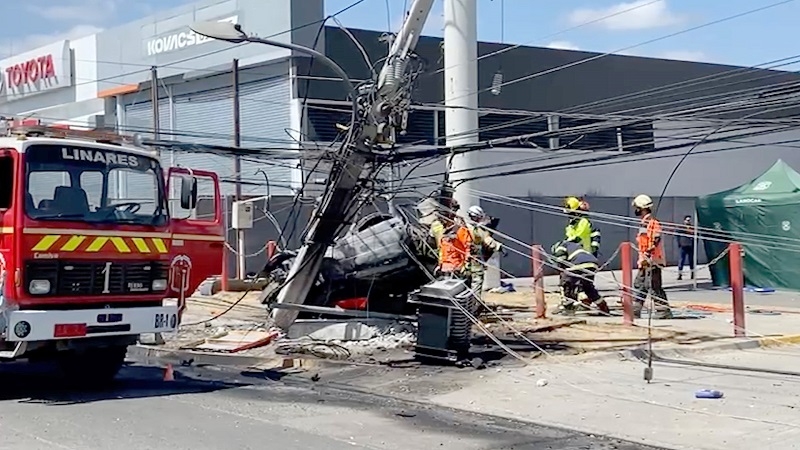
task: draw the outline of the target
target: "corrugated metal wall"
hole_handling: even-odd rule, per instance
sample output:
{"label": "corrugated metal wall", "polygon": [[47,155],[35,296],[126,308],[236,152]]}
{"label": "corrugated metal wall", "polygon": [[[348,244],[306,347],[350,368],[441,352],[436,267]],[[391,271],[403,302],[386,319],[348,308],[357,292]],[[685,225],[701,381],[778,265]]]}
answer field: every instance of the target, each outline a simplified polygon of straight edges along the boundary
{"label": "corrugated metal wall", "polygon": [[[240,85],[241,122],[242,132],[242,145],[246,147],[290,148],[286,144],[291,138],[287,131],[292,127],[290,111],[291,85],[287,77],[276,77],[264,80]],[[293,163],[285,160],[266,165],[251,161],[242,161],[242,179],[262,185],[265,181],[262,175],[255,175],[259,168],[266,170],[270,184],[270,195],[282,195],[288,193],[287,187],[291,184]],[[264,188],[257,185],[243,188],[243,192],[264,195]]]}
{"label": "corrugated metal wall", "polygon": [[[160,125],[163,139],[171,139],[189,142],[223,145],[233,145],[233,103],[232,88],[218,75],[216,79],[204,78],[169,86],[159,103]],[[255,81],[252,75],[244,77],[240,89],[240,106],[242,145],[251,148],[289,148],[290,138],[286,130],[291,129],[291,87],[287,71],[286,75],[274,76]],[[265,191],[263,174],[255,175],[260,169],[267,173],[270,183],[270,194],[283,195],[291,192],[292,169],[297,163],[290,160],[264,162],[260,160],[247,159],[242,162],[243,194],[263,195]],[[162,152],[162,164],[166,167],[177,165],[198,169],[214,171],[224,180],[234,177],[234,163],[231,157],[206,153]],[[145,92],[140,92],[126,100],[132,103],[122,105],[124,113],[120,119],[121,128],[130,132],[153,131],[152,102],[140,100],[147,97]],[[235,191],[233,183],[222,183],[223,193],[231,194]],[[210,194],[210,185],[199,184],[198,188],[201,196]],[[123,183],[126,187],[132,183]],[[242,74],[248,73],[243,69]]]}

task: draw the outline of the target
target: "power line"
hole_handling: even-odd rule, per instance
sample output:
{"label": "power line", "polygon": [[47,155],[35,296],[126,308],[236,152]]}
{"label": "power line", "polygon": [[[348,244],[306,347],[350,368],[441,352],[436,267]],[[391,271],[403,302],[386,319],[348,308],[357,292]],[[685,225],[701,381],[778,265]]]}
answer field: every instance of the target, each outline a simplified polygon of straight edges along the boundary
{"label": "power line", "polygon": [[[796,0],[782,0],[761,7],[749,10],[695,26],[655,38],[647,40],[609,52],[596,55],[549,69],[503,82],[498,86],[478,90],[477,93],[485,92],[498,87],[503,87],[573,67],[593,61],[612,55],[671,38],[677,36],[701,29],[729,21],[795,1]],[[456,97],[456,99],[465,97],[464,96]]]}

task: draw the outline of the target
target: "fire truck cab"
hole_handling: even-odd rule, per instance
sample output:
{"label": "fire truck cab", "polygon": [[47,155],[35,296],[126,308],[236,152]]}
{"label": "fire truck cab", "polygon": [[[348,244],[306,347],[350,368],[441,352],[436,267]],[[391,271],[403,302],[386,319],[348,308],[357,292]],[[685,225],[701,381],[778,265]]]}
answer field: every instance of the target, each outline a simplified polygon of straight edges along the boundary
{"label": "fire truck cab", "polygon": [[[178,329],[185,300],[206,277],[221,273],[224,240],[219,181],[215,173],[178,168],[162,169],[156,150],[137,145],[132,138],[106,132],[38,126],[6,127],[0,139],[0,359],[56,360],[69,378],[99,383],[113,379],[124,362],[128,346],[136,342],[140,334],[172,332]],[[204,179],[211,186],[208,199],[198,200],[198,179]]]}

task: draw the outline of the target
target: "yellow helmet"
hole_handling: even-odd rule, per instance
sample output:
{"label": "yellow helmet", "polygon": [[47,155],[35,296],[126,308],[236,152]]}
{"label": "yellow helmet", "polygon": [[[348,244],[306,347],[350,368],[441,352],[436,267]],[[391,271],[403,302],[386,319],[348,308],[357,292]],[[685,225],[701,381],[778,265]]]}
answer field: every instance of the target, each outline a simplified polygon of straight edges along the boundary
{"label": "yellow helmet", "polygon": [[581,200],[576,197],[567,197],[564,201],[564,205],[567,210],[575,211],[579,209],[581,205]]}

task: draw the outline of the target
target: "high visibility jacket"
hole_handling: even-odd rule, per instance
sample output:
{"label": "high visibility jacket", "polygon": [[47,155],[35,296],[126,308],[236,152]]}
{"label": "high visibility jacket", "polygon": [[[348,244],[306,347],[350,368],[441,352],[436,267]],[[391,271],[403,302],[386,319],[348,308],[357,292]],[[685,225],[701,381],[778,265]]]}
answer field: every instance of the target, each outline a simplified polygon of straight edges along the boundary
{"label": "high visibility jacket", "polygon": [[594,254],[599,251],[601,240],[601,235],[599,230],[595,229],[590,221],[585,217],[578,217],[570,220],[565,230],[566,240],[570,242],[574,242],[579,244],[586,250]]}
{"label": "high visibility jacket", "polygon": [[554,250],[553,256],[562,268],[568,272],[582,270],[594,270],[598,269],[598,259],[590,252],[584,249],[580,244],[572,242],[564,242]]}
{"label": "high visibility jacket", "polygon": [[439,252],[439,270],[443,272],[461,272],[466,270],[472,244],[472,237],[468,228],[456,224],[446,227],[438,219],[431,224],[431,234],[437,244]]}
{"label": "high visibility jacket", "polygon": [[639,258],[639,267],[645,261],[648,255],[653,265],[662,267],[666,264],[661,237],[662,228],[660,223],[652,214],[648,214],[641,219],[637,239]]}
{"label": "high visibility jacket", "polygon": [[472,257],[471,260],[471,264],[476,267],[482,267],[481,262],[487,258],[484,255],[499,251],[502,245],[492,237],[490,231],[479,225],[471,224],[469,228],[471,236],[471,246],[470,253]]}

